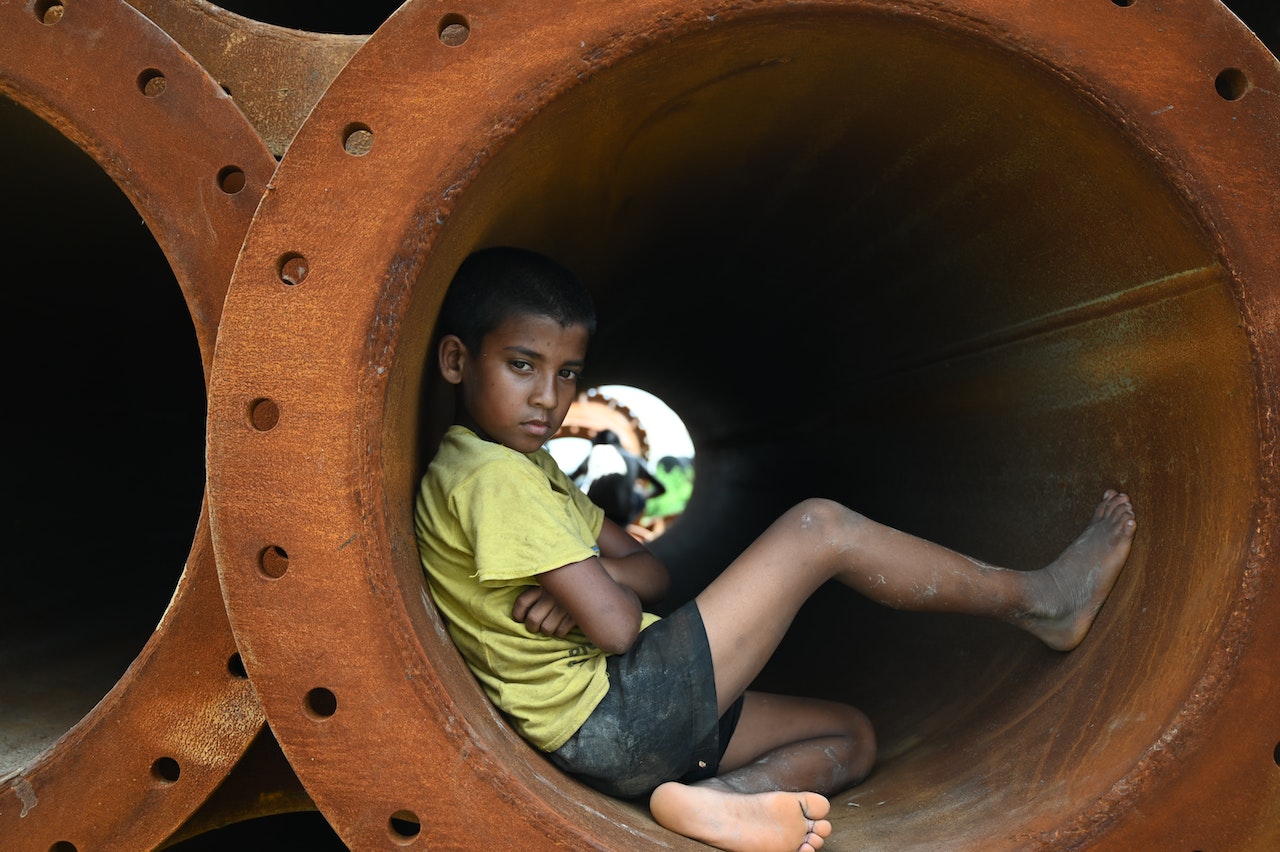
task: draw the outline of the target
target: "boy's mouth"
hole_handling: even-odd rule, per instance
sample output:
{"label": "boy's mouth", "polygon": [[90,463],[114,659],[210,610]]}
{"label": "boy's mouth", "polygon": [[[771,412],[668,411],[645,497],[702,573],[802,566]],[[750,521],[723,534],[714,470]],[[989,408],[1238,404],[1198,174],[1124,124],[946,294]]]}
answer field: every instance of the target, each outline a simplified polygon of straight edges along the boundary
{"label": "boy's mouth", "polygon": [[526,421],[522,424],[526,431],[538,437],[544,437],[550,430],[550,424],[544,420],[532,420]]}

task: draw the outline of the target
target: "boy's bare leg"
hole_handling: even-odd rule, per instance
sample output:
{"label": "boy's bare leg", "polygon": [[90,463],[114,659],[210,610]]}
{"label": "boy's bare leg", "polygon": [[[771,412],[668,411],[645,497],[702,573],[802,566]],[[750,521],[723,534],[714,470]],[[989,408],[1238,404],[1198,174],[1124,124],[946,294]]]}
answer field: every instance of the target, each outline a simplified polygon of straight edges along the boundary
{"label": "boy's bare leg", "polygon": [[872,521],[830,500],[805,500],[778,519],[697,598],[711,648],[721,712],[746,689],[769,660],[804,601],[826,581],[834,579],[884,605],[905,610],[955,612],[995,618],[1024,629],[1057,650],[1070,650],[1084,638],[1126,561],[1137,524],[1128,496],[1108,489],[1083,532],[1049,565],[1034,571],[1017,571],[990,566],[944,547]]}
{"label": "boy's bare leg", "polygon": [[[774,523],[697,598],[711,648],[721,713],[742,693],[769,659],[804,601],[825,582],[834,578],[884,605],[907,610],[956,612],[998,618],[1032,633],[1054,649],[1070,650],[1084,638],[1126,561],[1137,524],[1128,496],[1108,490],[1087,527],[1054,562],[1037,571],[1021,572],[990,566],[946,548],[877,523],[829,500],[806,500]],[[757,693],[750,693],[719,777],[692,785],[670,782],[657,788],[649,800],[654,819],[671,830],[733,852],[816,852],[830,833],[829,800],[815,792],[764,792],[760,790],[840,789],[864,776],[875,753],[868,723],[864,739],[856,716],[846,719],[844,733],[827,733],[820,703],[752,717],[752,709],[768,708]],[[800,712],[799,731],[787,729],[783,720]]]}
{"label": "boy's bare leg", "polygon": [[738,722],[719,765],[719,777],[731,788],[743,794],[781,790],[810,791],[827,794],[846,789],[865,778],[870,772],[877,756],[873,724],[863,712],[844,703],[800,696],[780,695],[749,690],[744,693],[744,702]]}
{"label": "boy's bare leg", "polygon": [[[1054,649],[1069,650],[1081,642],[1123,568],[1137,524],[1128,496],[1108,490],[1082,533],[1053,562],[1034,572],[1007,571],[882,525],[829,500],[806,500],[776,521],[697,598],[710,644],[722,714],[763,668],[805,600],[829,580],[837,580],[882,604],[898,609],[948,611],[997,618],[1028,631]],[[866,774],[875,751],[869,729],[860,749],[861,727],[856,718],[845,719],[844,733],[827,731],[822,702],[785,707],[786,713],[770,713],[758,693],[750,693],[719,777],[695,784],[668,783],[656,788],[648,804],[656,820],[671,830],[733,852],[815,852],[831,832],[828,800],[816,792],[759,792],[801,789],[840,789]],[[787,729],[785,719],[800,713],[799,730]]]}

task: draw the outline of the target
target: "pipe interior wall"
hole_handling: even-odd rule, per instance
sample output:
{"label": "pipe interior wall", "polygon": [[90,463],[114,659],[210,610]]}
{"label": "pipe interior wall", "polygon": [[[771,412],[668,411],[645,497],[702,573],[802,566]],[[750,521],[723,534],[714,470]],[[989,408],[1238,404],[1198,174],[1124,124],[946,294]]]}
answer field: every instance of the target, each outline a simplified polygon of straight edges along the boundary
{"label": "pipe interior wall", "polygon": [[[479,178],[472,197],[490,222],[485,242],[535,243],[584,271],[596,285],[603,318],[592,378],[641,386],[675,405],[695,438],[699,482],[687,514],[656,546],[679,579],[670,606],[695,593],[778,512],[810,493],[833,497],[887,522],[1000,564],[1031,568],[1054,558],[1111,484],[1135,494],[1145,520],[1136,553],[1085,648],[1062,657],[1007,629],[958,617],[910,616],[883,611],[837,589],[813,602],[760,685],[851,701],[867,710],[880,731],[883,757],[874,778],[837,801],[860,843],[903,849],[904,838],[984,845],[1011,811],[1019,813],[1019,832],[1047,831],[1126,776],[1193,693],[1229,622],[1256,519],[1259,456],[1253,358],[1217,247],[1177,188],[1096,106],[1032,67],[939,32],[867,21],[833,34],[831,21],[798,17],[672,45],[611,74],[608,85],[549,110]],[[621,117],[586,137],[568,131],[602,115]],[[553,146],[564,156],[548,163],[538,153]]]}

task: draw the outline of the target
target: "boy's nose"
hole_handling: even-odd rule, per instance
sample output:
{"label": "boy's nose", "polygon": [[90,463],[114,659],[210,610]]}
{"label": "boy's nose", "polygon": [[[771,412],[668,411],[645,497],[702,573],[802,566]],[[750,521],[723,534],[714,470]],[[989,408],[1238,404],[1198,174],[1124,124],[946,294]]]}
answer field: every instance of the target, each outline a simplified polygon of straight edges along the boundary
{"label": "boy's nose", "polygon": [[553,377],[546,380],[538,381],[535,385],[531,397],[531,403],[540,408],[551,409],[555,408],[557,401],[555,382]]}

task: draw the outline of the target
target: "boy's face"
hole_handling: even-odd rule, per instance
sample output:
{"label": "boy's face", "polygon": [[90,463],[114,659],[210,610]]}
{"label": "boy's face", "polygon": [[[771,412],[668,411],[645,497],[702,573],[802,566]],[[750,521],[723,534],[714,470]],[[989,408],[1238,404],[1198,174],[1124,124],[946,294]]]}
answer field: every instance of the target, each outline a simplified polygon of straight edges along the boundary
{"label": "boy's face", "polygon": [[528,314],[512,316],[485,337],[478,353],[470,352],[456,337],[448,336],[441,342],[440,362],[443,377],[454,384],[461,384],[462,408],[458,420],[482,437],[523,453],[534,452],[558,431],[577,393],[579,375],[584,367],[589,338],[587,329],[580,325],[563,326],[548,317]]}

